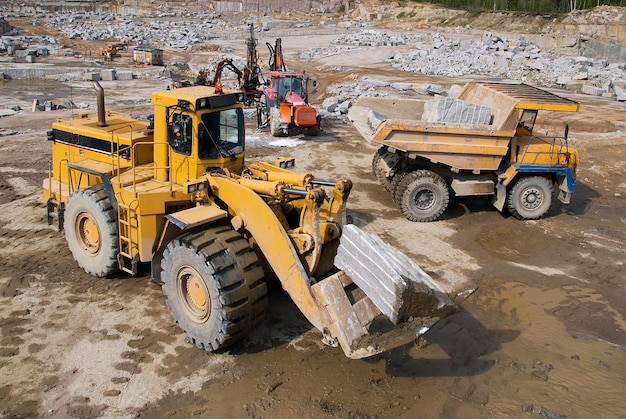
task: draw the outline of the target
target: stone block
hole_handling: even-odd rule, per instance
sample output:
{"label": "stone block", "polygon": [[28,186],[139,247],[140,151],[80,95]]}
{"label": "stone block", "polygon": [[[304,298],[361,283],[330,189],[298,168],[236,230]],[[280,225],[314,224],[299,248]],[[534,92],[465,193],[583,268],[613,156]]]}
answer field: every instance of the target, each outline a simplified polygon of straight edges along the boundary
{"label": "stone block", "polygon": [[131,80],[134,78],[133,73],[132,71],[117,71],[115,76],[116,78],[116,80]]}
{"label": "stone block", "polygon": [[99,81],[100,79],[100,73],[98,72],[88,72],[83,74],[83,80],[88,81]]}
{"label": "stone block", "polygon": [[440,286],[433,279],[408,257],[376,236],[365,232],[352,224],[346,224],[344,228],[334,265],[343,270],[365,293],[382,313],[395,324],[417,317],[445,317],[444,313],[449,313],[457,310],[456,306]]}
{"label": "stone block", "polygon": [[100,71],[100,76],[101,80],[105,81],[109,81],[116,80],[116,70],[114,69],[105,69]]}
{"label": "stone block", "polygon": [[581,87],[582,87],[582,83],[577,81],[572,80],[563,84],[566,90],[575,91],[580,91]]}
{"label": "stone block", "polygon": [[436,122],[444,122],[470,124],[478,124],[489,125],[491,122],[491,110],[487,107],[473,104],[457,99],[438,97],[425,103],[424,108],[423,119],[427,121]]}
{"label": "stone block", "polygon": [[594,96],[601,96],[606,92],[604,89],[589,85],[583,84],[581,87],[581,91],[582,93]]}

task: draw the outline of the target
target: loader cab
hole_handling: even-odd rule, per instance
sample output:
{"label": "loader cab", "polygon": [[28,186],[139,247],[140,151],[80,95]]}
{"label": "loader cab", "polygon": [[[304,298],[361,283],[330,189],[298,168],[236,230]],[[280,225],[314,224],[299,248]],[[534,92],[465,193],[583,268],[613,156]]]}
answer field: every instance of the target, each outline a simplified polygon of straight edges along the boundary
{"label": "loader cab", "polygon": [[[244,139],[244,117],[242,108],[232,108],[196,113],[183,111],[172,115],[168,124],[168,143],[172,150],[172,169],[183,174],[184,181],[196,178],[207,172],[225,168],[235,172],[240,172],[243,165]],[[180,178],[174,182],[180,183]]]}
{"label": "loader cab", "polygon": [[196,179],[205,173],[221,169],[227,169],[232,172],[240,173],[244,163],[244,142],[245,134],[243,108],[241,101],[244,97],[238,92],[216,93],[213,87],[198,86],[153,93],[153,102],[155,106],[155,142],[162,142],[169,150],[157,156],[155,151],[156,166],[168,166],[169,178],[173,183],[182,184],[190,179]]}

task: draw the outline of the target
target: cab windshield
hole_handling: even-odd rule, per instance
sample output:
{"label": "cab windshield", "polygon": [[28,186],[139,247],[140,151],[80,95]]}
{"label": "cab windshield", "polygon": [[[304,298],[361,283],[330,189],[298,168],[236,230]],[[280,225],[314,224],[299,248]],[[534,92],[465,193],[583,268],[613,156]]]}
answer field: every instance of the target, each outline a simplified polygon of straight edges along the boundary
{"label": "cab windshield", "polygon": [[282,77],[274,79],[274,90],[278,92],[278,95],[282,101],[287,93],[287,92],[292,91],[301,97],[304,97],[303,85],[303,81],[301,78],[293,77]]}
{"label": "cab windshield", "polygon": [[209,159],[216,158],[220,156],[227,157],[243,152],[244,142],[244,123],[243,110],[239,108],[213,112],[209,112],[202,115],[198,130],[199,146],[198,153],[199,159]]}

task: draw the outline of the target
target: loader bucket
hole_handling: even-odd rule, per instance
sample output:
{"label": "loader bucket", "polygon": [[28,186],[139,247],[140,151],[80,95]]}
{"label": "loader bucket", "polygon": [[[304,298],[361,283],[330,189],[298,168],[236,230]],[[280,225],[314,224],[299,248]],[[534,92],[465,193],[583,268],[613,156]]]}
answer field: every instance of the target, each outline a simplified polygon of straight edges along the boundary
{"label": "loader bucket", "polygon": [[425,333],[438,321],[458,311],[458,307],[435,281],[402,253],[377,237],[364,232],[354,225],[345,225],[335,263],[341,271],[313,285],[312,290],[328,314],[329,323],[323,331],[327,343],[335,346],[339,343],[348,358],[358,359],[371,356],[408,343]]}

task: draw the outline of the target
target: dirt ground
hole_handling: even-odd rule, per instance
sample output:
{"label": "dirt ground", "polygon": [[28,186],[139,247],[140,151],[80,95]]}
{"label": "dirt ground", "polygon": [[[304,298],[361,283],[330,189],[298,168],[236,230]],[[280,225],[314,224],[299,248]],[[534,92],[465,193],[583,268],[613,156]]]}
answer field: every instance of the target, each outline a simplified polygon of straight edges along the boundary
{"label": "dirt ground", "polygon": [[[356,224],[401,249],[450,292],[478,286],[477,292],[463,303],[461,312],[438,323],[421,341],[365,360],[348,360],[340,349],[323,346],[320,333],[310,325],[278,285],[271,288],[268,318],[243,342],[222,353],[205,353],[189,343],[172,319],[159,286],[151,282],[147,266],[137,277],[94,278],[82,271],[73,260],[62,234],[47,226],[40,183],[47,175],[51,149],[45,134],[54,118],[71,116],[71,111],[32,112],[28,109],[0,119],[0,397],[0,418],[190,418],[476,418],[531,417],[554,418],[623,417],[626,406],[626,292],[624,260],[626,255],[626,104],[562,91],[557,92],[582,104],[580,113],[549,115],[537,123],[551,132],[562,132],[564,124],[569,122],[571,144],[581,152],[576,191],[569,205],[556,204],[544,220],[523,222],[497,212],[485,199],[454,200],[441,222],[413,223],[405,219],[370,170],[374,147],[364,141],[347,120],[327,118],[322,136],[299,139],[295,147],[277,147],[267,132],[258,132],[250,118],[248,160],[295,156],[298,170],[312,172],[319,178],[332,180],[347,176],[355,182],[348,209]],[[385,48],[301,63],[294,58],[308,45],[305,37],[283,38],[288,64],[306,67],[320,82],[314,101],[320,104],[329,85],[365,76],[417,83],[460,84],[467,80],[434,79],[393,70],[384,64]],[[90,82],[0,81],[0,108],[37,99],[96,103]],[[150,113],[149,93],[170,83],[153,70],[136,69],[143,77],[132,81],[103,82],[108,109],[142,117]],[[166,52],[166,60],[179,58],[175,53]]]}

